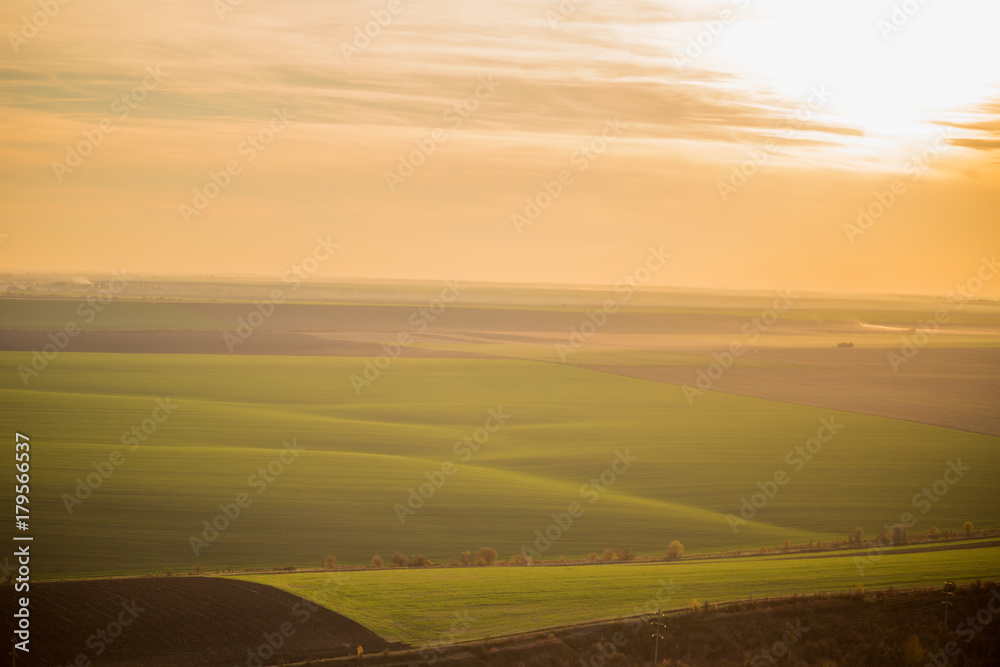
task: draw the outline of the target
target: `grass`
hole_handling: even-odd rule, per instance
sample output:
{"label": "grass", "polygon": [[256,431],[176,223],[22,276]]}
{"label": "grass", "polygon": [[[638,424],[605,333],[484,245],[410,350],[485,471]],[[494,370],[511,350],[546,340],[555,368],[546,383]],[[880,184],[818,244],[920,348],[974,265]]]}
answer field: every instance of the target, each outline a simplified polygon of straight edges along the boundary
{"label": "grass", "polygon": [[[551,364],[506,360],[398,359],[358,397],[349,377],[364,370],[364,359],[187,355],[61,354],[25,388],[15,370],[31,353],[0,353],[0,422],[5,433],[32,429],[32,519],[40,578],[187,570],[197,562],[205,567],[318,566],[328,553],[347,563],[366,563],[377,552],[387,559],[396,551],[443,560],[464,550],[493,545],[505,560],[576,501],[586,510],[544,556],[548,559],[624,547],[642,554],[662,554],[670,540],[680,539],[690,553],[843,538],[857,525],[870,536],[908,511],[916,515],[915,533],[932,527],[957,530],[966,519],[981,527],[996,526],[1000,515],[998,439],[912,423],[722,394],[706,394],[691,407],[677,387]],[[750,523],[734,534],[724,518],[780,469],[792,476]],[[251,493],[252,503],[215,542],[195,556],[187,540],[241,493]],[[393,508],[450,459],[459,470],[402,526]],[[816,434],[821,419],[832,417],[845,426],[801,471],[792,473],[785,454]],[[468,462],[461,462],[452,445],[484,424],[488,410],[501,407],[511,418]],[[973,469],[924,515],[913,506],[912,497],[942,477],[949,458]],[[117,449],[126,461],[69,515],[62,499]],[[149,417],[163,396],[180,406],[134,453],[121,443],[122,434]],[[305,452],[258,495],[250,477],[277,457],[282,441],[295,439]],[[607,470],[624,449],[639,459],[591,505],[580,488]]]}
{"label": "grass", "polygon": [[248,576],[238,578],[274,586],[309,599],[360,622],[386,638],[416,645],[448,637],[456,618],[473,620],[454,640],[465,641],[597,620],[609,619],[686,606],[695,598],[703,603],[760,597],[852,590],[861,582],[866,588],[937,586],[947,578],[962,583],[1000,575],[1000,547],[969,550],[884,556],[860,574],[852,558],[770,560],[753,558],[655,565],[574,567],[508,567],[315,573]]}

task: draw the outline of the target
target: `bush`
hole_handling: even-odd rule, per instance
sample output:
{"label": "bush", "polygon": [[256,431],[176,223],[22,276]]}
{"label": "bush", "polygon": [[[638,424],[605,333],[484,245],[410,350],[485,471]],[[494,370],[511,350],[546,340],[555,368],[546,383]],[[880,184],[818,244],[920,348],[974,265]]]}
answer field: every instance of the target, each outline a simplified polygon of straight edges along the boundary
{"label": "bush", "polygon": [[683,544],[676,540],[673,540],[670,544],[667,551],[667,558],[671,560],[676,560],[683,556],[684,552],[684,548]]}
{"label": "bush", "polygon": [[376,568],[381,568],[383,565],[383,558],[379,555],[375,555],[372,558],[371,565]]}
{"label": "bush", "polygon": [[172,576],[172,570],[170,567],[166,567],[165,570],[165,575],[168,577]]}
{"label": "bush", "polygon": [[510,565],[525,565],[527,561],[524,555],[520,552],[516,552],[511,556],[510,561]]}
{"label": "bush", "polygon": [[202,568],[200,564],[195,564],[192,569],[192,573],[196,575],[200,574],[202,570]]}
{"label": "bush", "polygon": [[907,541],[907,535],[906,526],[900,523],[896,523],[892,529],[892,543],[895,545],[905,544]]}
{"label": "bush", "polygon": [[933,539],[936,539],[940,537],[940,532],[937,526],[932,526],[928,532],[928,536]]}
{"label": "bush", "polygon": [[471,566],[473,562],[473,556],[471,551],[465,551],[460,554],[460,561],[462,565],[467,566]]}
{"label": "bush", "polygon": [[615,553],[613,549],[607,547],[603,553],[602,559],[606,561],[612,561],[615,557]]}
{"label": "bush", "polygon": [[497,557],[497,551],[491,547],[483,547],[478,551],[477,558],[478,561],[483,561],[485,565],[489,565],[496,561]]}
{"label": "bush", "polygon": [[963,529],[967,537],[968,536],[969,536],[974,529],[974,527],[972,523],[968,521],[963,524]]}
{"label": "bush", "polygon": [[618,553],[618,559],[625,561],[633,559],[636,555],[631,550],[625,549],[621,549]]}
{"label": "bush", "polygon": [[409,566],[418,567],[424,567],[428,566],[432,564],[430,560],[423,555],[412,555],[408,561]]}
{"label": "bush", "polygon": [[337,567],[337,558],[331,555],[327,555],[323,562],[323,568],[327,570],[333,569]]}
{"label": "bush", "polygon": [[595,552],[591,552],[588,556],[588,561],[591,562],[596,562],[598,559],[598,554]]}
{"label": "bush", "polygon": [[407,562],[406,556],[399,552],[396,552],[393,556],[391,560],[392,564],[396,567],[402,567],[406,566]]}

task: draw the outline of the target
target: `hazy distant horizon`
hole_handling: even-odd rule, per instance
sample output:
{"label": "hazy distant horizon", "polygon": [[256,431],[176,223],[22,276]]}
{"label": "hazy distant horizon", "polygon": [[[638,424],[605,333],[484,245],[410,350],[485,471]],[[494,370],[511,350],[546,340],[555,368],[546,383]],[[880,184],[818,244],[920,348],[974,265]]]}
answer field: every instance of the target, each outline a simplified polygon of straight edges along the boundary
{"label": "hazy distant horizon", "polygon": [[[700,293],[743,296],[767,296],[786,289],[799,297],[839,298],[843,297],[936,299],[948,296],[951,291],[935,293],[901,292],[799,290],[785,286],[762,287],[684,285],[650,283],[637,288],[641,292],[671,292],[681,294],[695,294]],[[283,274],[198,274],[134,273],[125,269],[133,280],[179,282],[209,282],[214,281],[237,284],[278,284],[282,282]],[[311,287],[388,286],[437,287],[450,280],[340,276],[314,276],[308,281]],[[578,291],[613,291],[616,283],[568,283],[506,282],[471,280],[456,280],[464,286],[497,289]],[[111,277],[114,272],[106,270],[64,272],[40,269],[36,271],[10,272],[0,273],[0,277],[10,275],[16,280],[40,280],[44,278],[64,279],[102,277]],[[1000,297],[978,294],[972,300],[1000,302]]]}

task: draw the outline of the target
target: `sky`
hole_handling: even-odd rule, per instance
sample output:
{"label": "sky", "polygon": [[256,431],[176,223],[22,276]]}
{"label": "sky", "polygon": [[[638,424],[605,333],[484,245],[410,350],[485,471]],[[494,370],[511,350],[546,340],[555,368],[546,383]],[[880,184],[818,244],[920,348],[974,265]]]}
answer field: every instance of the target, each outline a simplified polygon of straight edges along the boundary
{"label": "sky", "polygon": [[[647,262],[652,247],[670,259],[648,279],[655,285],[880,293],[946,293],[969,280],[1000,245],[1000,4],[992,0],[813,0],[634,1],[266,0],[6,0],[0,9],[5,44],[0,46],[0,271],[108,272],[125,268],[130,274],[280,275],[314,253],[319,238],[338,248],[310,277],[586,284],[613,284]],[[984,283],[981,296],[1000,296],[998,280]]]}

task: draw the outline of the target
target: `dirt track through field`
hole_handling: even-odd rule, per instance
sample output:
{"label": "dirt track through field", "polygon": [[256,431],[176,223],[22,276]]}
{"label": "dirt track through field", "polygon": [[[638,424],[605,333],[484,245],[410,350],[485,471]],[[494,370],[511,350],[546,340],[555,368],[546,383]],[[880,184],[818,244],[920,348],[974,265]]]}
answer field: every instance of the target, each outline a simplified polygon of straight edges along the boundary
{"label": "dirt track through field", "polygon": [[[259,584],[211,577],[144,578],[32,583],[30,593],[31,644],[29,658],[18,655],[18,664],[50,667],[74,664],[82,654],[88,661],[75,664],[172,667],[201,666],[266,665],[356,654],[359,644],[368,654],[383,650],[392,645],[356,622],[283,591]],[[12,609],[15,593],[12,586],[4,586],[5,609]],[[14,635],[9,612],[1,624],[5,638]]]}

